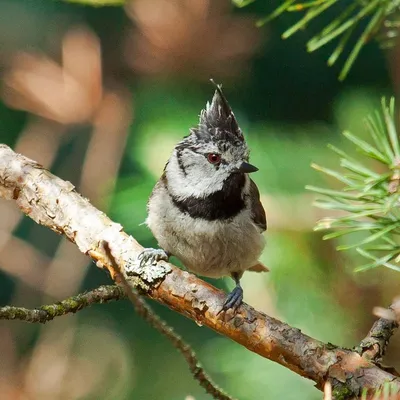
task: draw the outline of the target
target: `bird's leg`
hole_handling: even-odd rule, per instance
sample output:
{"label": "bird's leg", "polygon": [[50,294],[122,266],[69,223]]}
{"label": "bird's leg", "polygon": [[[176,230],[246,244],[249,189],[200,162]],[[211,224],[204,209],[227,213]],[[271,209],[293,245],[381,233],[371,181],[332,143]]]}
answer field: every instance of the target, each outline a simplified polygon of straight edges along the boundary
{"label": "bird's leg", "polygon": [[243,299],[243,290],[240,284],[240,279],[243,273],[233,272],[232,274],[231,272],[231,277],[235,280],[236,284],[235,288],[229,293],[225,301],[223,306],[223,310],[226,311],[230,309],[236,310],[242,303]]}
{"label": "bird's leg", "polygon": [[161,260],[168,261],[171,254],[168,252],[162,249],[145,248],[138,256],[139,264],[142,269],[146,264],[154,265],[152,264],[154,264]]}

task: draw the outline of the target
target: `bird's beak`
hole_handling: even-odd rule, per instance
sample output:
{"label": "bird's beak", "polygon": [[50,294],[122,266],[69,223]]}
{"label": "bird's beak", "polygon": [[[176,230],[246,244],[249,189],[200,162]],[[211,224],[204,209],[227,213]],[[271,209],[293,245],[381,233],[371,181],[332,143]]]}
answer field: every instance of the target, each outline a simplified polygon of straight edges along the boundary
{"label": "bird's beak", "polygon": [[245,173],[250,173],[258,171],[258,168],[246,162],[242,162],[242,163],[239,167],[239,171]]}

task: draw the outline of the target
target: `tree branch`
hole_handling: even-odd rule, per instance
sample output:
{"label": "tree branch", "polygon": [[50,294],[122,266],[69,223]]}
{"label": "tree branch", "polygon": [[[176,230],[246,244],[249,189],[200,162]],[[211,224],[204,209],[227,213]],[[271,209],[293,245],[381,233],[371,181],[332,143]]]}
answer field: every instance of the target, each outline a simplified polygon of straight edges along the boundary
{"label": "tree branch", "polygon": [[135,262],[142,248],[133,238],[125,233],[120,225],[113,222],[103,213],[96,209],[76,192],[71,184],[56,177],[35,162],[15,153],[6,146],[0,144],[0,197],[13,200],[24,213],[39,223],[48,227],[58,233],[63,234],[76,244],[81,251],[91,257],[99,267],[107,268],[115,280],[116,272],[102,245],[104,241],[109,244],[118,265],[123,267],[122,272],[130,285],[139,289],[144,294],[195,321],[209,327],[262,356],[278,363],[302,376],[313,380],[321,391],[326,381],[331,381],[333,397],[344,399],[360,397],[363,389],[372,393],[383,388],[385,383],[390,382],[395,391],[400,393],[400,380],[354,351],[326,344],[304,334],[299,330],[255,310],[244,303],[236,315],[226,314],[219,314],[226,294],[193,275],[165,262],[141,270]]}
{"label": "tree branch", "polygon": [[27,309],[22,307],[8,306],[0,307],[0,319],[15,320],[19,320],[34,323],[45,323],[54,319],[55,317],[65,315],[69,313],[75,313],[83,308],[88,307],[94,304],[105,303],[115,300],[119,300],[126,297],[124,291],[119,287],[115,285],[104,285],[90,291],[70,297],[60,302],[48,305],[44,305],[36,309]]}
{"label": "tree branch", "polygon": [[[392,337],[399,325],[396,319],[387,319],[382,317],[375,322],[365,338],[364,338],[356,349],[359,354],[365,358],[371,361],[376,362],[380,362],[385,354],[390,338]],[[388,310],[388,311],[393,313],[393,309],[391,305]]]}

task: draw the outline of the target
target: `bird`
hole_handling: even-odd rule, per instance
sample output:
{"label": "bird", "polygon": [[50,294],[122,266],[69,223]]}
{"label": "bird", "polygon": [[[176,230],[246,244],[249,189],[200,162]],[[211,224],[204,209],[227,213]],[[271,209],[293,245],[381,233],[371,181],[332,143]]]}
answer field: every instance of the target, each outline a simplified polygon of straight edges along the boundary
{"label": "bird", "polygon": [[267,229],[266,214],[261,202],[259,190],[249,174],[259,170],[249,162],[249,149],[235,116],[222,90],[222,86],[212,81],[216,88],[213,98],[200,113],[199,123],[175,146],[160,178],[154,187],[147,204],[147,218],[145,222],[159,244],[159,249],[148,248],[143,250],[138,257],[140,265],[153,264],[161,260],[168,261],[171,256],[177,257],[189,271],[201,276],[216,278],[230,276],[235,282],[236,286],[227,296],[221,311],[237,310],[243,301],[243,291],[240,280],[245,271],[265,272],[269,269],[258,260],[266,244],[262,233]]}

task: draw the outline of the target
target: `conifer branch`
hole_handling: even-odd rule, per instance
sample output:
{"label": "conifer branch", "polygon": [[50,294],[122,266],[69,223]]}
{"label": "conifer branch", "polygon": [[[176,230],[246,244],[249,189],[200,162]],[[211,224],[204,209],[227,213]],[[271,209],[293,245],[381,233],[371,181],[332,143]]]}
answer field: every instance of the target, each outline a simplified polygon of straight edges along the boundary
{"label": "conifer branch", "polygon": [[[338,250],[353,249],[370,261],[358,267],[357,271],[365,270],[379,266],[383,266],[400,272],[400,208],[400,148],[396,123],[394,98],[388,104],[382,99],[382,111],[366,119],[366,127],[370,135],[370,141],[366,141],[348,132],[343,133],[346,138],[352,142],[363,157],[357,159],[347,154],[334,146],[329,146],[340,158],[341,171],[336,171],[312,164],[316,170],[339,181],[344,187],[340,190],[335,190],[310,186],[307,188],[324,197],[316,200],[315,205],[326,210],[339,211],[344,215],[324,218],[316,224],[315,230],[334,230],[326,235],[322,239],[332,239],[351,234],[363,234],[363,238],[354,243],[338,246]],[[371,168],[371,161],[375,163]]]}
{"label": "conifer branch", "polygon": [[[355,43],[349,54],[339,75],[340,81],[345,79],[363,47],[373,39],[377,39],[383,48],[387,48],[393,46],[399,34],[400,22],[400,0],[394,0],[314,0],[283,0],[279,6],[268,16],[258,21],[256,25],[261,26],[285,13],[297,13],[302,15],[299,20],[282,34],[282,38],[286,39],[301,30],[305,29],[323,14],[329,11],[332,16],[330,22],[307,42],[307,52],[312,52],[333,41],[338,40],[337,45],[328,59],[328,65],[332,66],[337,60],[351,40],[355,38]],[[239,7],[243,7],[256,0],[231,0]],[[353,33],[361,26],[362,30],[358,37]]]}

